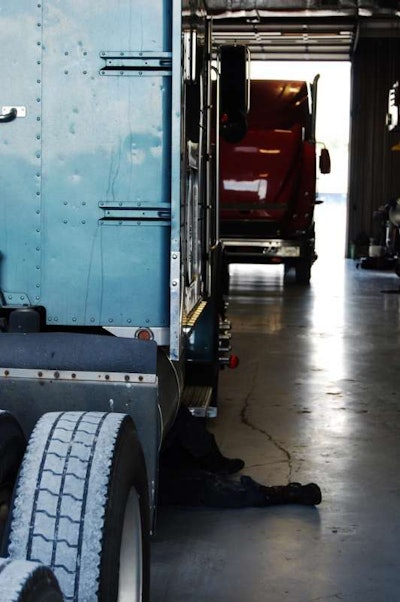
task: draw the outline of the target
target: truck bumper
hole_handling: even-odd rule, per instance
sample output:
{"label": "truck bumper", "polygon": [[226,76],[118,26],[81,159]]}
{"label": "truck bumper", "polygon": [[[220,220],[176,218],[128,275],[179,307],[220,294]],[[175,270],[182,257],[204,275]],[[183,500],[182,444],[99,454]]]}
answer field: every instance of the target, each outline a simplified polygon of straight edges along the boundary
{"label": "truck bumper", "polygon": [[231,239],[222,240],[225,260],[229,263],[280,263],[295,264],[296,260],[310,258],[310,253],[313,257],[314,245],[314,239],[293,240],[275,239]]}

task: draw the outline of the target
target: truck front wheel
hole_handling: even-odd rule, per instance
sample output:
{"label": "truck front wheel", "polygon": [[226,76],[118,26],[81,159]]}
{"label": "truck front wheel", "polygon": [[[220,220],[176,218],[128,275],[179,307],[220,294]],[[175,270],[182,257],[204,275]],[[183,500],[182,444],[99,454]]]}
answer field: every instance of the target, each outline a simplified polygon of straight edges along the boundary
{"label": "truck front wheel", "polygon": [[65,601],[105,602],[111,600],[122,602],[144,602],[149,600],[149,506],[147,481],[143,454],[132,419],[125,414],[94,412],[63,412],[45,414],[38,422],[32,434],[18,480],[11,520],[9,554],[11,558],[39,561],[51,568],[59,582]]}
{"label": "truck front wheel", "polygon": [[0,561],[0,589],[2,602],[63,602],[63,598],[57,581],[52,571],[39,563],[22,560],[2,559]]}
{"label": "truck front wheel", "polygon": [[309,259],[301,259],[296,263],[295,268],[295,279],[298,284],[308,285],[310,283],[311,275],[311,263]]}

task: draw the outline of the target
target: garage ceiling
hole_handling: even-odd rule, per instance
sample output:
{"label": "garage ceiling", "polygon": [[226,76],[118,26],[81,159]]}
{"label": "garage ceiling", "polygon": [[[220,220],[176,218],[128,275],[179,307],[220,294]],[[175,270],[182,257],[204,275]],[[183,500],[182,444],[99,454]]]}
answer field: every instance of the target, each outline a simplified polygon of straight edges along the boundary
{"label": "garage ceiling", "polygon": [[206,0],[207,10],[214,18],[214,35],[217,44],[240,43],[248,46],[253,60],[350,60],[359,37],[400,37],[400,1],[394,0],[378,1],[354,0],[211,0]]}

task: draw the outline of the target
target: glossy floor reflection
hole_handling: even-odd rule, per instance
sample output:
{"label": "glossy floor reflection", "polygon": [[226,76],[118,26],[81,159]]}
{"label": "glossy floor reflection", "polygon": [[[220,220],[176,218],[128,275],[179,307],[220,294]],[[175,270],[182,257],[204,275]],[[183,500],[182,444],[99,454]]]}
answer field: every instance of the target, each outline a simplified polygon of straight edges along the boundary
{"label": "glossy floor reflection", "polygon": [[311,287],[300,287],[290,277],[285,281],[281,267],[232,266],[229,315],[233,325],[233,345],[242,362],[236,371],[221,373],[219,418],[209,424],[226,455],[240,456],[247,462],[243,473],[269,484],[316,480],[323,491],[323,503],[317,508],[293,506],[246,510],[176,509],[160,510],[152,564],[152,602],[281,602],[303,602],[341,600],[356,602],[400,601],[399,543],[400,539],[400,484],[399,473],[400,439],[399,363],[400,339],[400,279],[391,273],[360,270],[351,260],[320,260],[314,266]]}

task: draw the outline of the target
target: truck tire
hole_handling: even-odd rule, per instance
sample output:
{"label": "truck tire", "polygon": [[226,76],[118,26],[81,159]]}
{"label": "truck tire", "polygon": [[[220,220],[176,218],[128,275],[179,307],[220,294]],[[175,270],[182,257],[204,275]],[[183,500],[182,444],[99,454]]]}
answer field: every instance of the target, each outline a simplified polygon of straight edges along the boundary
{"label": "truck tire", "polygon": [[224,258],[222,259],[221,276],[221,285],[220,285],[222,289],[222,299],[225,297],[229,296],[230,282],[230,277],[229,262]]}
{"label": "truck tire", "polygon": [[305,260],[300,260],[296,263],[295,270],[295,275],[296,283],[304,285],[308,285],[310,283],[311,275],[311,262],[307,259]]}
{"label": "truck tire", "polygon": [[144,602],[149,600],[149,500],[144,457],[132,419],[125,414],[94,412],[61,412],[44,414],[33,431],[18,479],[11,520],[9,548],[9,557],[42,562],[53,570],[59,582],[65,601],[82,602]]}
{"label": "truck tire", "polygon": [[4,410],[0,410],[0,550],[3,551],[3,538],[13,491],[19,469],[26,447],[26,438],[16,419],[11,414]]}
{"label": "truck tire", "polygon": [[0,561],[0,589],[2,602],[63,602],[63,598],[57,581],[51,569],[39,563],[22,560],[14,560],[1,558]]}

